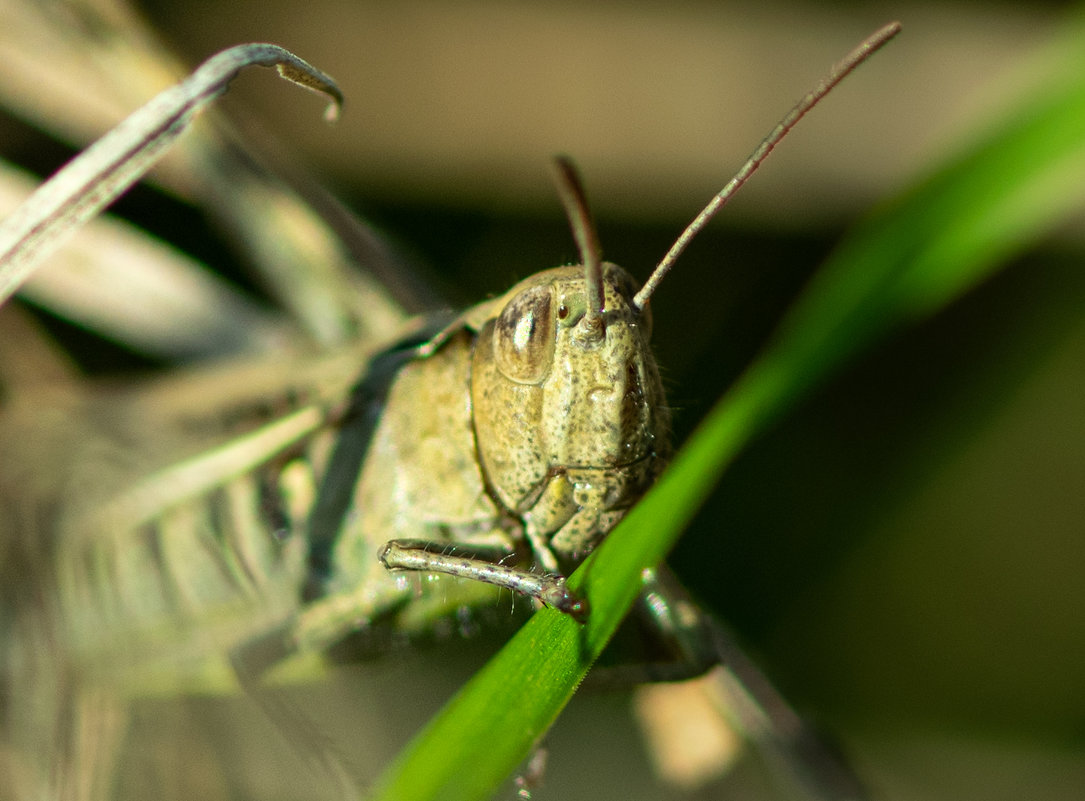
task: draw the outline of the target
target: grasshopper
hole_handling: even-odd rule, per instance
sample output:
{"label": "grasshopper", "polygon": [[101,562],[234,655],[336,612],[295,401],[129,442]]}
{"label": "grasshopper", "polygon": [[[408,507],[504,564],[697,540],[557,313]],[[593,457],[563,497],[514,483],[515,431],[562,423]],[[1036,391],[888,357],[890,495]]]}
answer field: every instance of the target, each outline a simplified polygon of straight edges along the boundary
{"label": "grasshopper", "polygon": [[[853,52],[785,117],[736,176],[692,222],[642,287],[619,266],[603,262],[579,179],[568,159],[557,161],[558,184],[583,263],[542,272],[453,318],[417,324],[392,343],[347,345],[318,356],[303,354],[227,370],[244,381],[214,413],[172,403],[164,415],[162,399],[177,390],[177,381],[123,390],[10,392],[0,424],[5,460],[0,479],[4,503],[4,655],[8,692],[5,724],[12,792],[89,798],[107,791],[108,779],[81,773],[105,730],[79,730],[99,705],[112,710],[110,692],[148,668],[201,671],[209,658],[224,657],[248,688],[279,661],[329,648],[349,635],[380,626],[421,627],[463,606],[488,604],[504,588],[584,620],[591,614],[586,602],[566,588],[564,576],[590,553],[655,480],[667,462],[669,417],[650,345],[649,299],[683,250],[798,120],[860,62],[897,32],[891,25]],[[239,69],[252,64],[278,67],[285,77],[340,99],[333,81],[290,53],[269,45],[243,45],[213,57],[182,84],[155,99],[62,171],[0,227],[0,301],[10,295],[49,250],[144,173],[196,111],[220,93]],[[190,393],[224,384],[224,368],[185,378]],[[420,587],[404,578],[406,570],[434,575]],[[47,461],[65,466],[46,475],[34,468]],[[83,419],[104,421],[97,432],[82,431]]]}

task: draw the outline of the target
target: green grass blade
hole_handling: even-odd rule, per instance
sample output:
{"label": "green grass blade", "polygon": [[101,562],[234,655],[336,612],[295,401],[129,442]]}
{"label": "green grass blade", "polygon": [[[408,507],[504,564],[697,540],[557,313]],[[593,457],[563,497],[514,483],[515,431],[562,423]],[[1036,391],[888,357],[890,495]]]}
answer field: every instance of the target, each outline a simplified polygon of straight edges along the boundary
{"label": "green grass blade", "polygon": [[965,154],[938,170],[857,228],[835,253],[781,325],[766,351],[722,398],[656,486],[569,581],[592,603],[591,619],[583,628],[565,616],[545,609],[534,616],[505,648],[462,690],[401,755],[379,785],[380,799],[484,799],[490,797],[559,714],[633,602],[642,570],[658,563],[668,552],[693,514],[742,447],[845,361],[893,329],[937,310],[990,274],[1085,202],[1085,40],[1079,27],[1055,76],[1050,76],[994,131],[961,151]]}

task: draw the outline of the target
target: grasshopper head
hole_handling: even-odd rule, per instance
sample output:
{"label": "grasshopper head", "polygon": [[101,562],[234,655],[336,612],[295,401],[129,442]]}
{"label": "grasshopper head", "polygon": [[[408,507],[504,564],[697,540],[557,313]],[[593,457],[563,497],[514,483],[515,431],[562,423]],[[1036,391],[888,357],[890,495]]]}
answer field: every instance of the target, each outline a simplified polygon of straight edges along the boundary
{"label": "grasshopper head", "polygon": [[[638,287],[628,273],[614,264],[601,264],[601,302],[592,314],[592,279],[582,265],[551,269],[519,283],[494,306],[500,309],[481,327],[472,360],[472,399],[476,440],[481,463],[489,486],[507,509],[534,521],[544,535],[555,535],[574,515],[593,504],[600,515],[629,507],[646,490],[665,462],[669,418],[656,365],[650,349],[650,319],[647,311],[637,309],[631,301]],[[570,551],[585,552],[606,532],[580,523]]]}

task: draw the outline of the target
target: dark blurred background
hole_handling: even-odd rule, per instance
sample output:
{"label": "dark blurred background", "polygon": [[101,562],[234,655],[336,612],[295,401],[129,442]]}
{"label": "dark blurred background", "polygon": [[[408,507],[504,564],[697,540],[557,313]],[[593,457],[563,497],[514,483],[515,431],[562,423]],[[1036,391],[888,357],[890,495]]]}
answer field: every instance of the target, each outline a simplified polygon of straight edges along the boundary
{"label": "dark blurred background", "polygon": [[[274,136],[360,213],[424,261],[453,305],[468,305],[536,270],[576,259],[546,164],[556,151],[574,155],[584,172],[606,256],[643,278],[684,226],[798,97],[856,42],[889,19],[901,19],[905,32],[815,111],[694,245],[653,300],[656,338],[680,441],[755,354],[785,309],[852,221],[952,150],[953,141],[987,119],[1072,10],[1064,4],[711,3],[384,3],[154,0],[140,4],[162,35],[190,64],[238,41],[281,43],[336,77],[348,97],[342,121],[328,129],[306,102],[263,76],[241,78],[225,106],[255,112]],[[793,702],[839,736],[880,799],[1072,799],[1085,785],[1085,313],[1081,216],[982,286],[932,319],[898,333],[815,394],[738,461],[676,551],[671,563],[690,589],[728,620]],[[576,732],[564,736],[590,754],[595,742]]]}

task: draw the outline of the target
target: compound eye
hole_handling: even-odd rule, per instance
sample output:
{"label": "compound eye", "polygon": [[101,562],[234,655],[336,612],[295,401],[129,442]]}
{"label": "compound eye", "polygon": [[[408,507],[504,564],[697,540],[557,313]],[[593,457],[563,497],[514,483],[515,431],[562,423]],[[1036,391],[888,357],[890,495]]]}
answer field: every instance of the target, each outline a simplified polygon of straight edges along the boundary
{"label": "compound eye", "polygon": [[515,296],[505,307],[496,321],[493,334],[493,348],[496,365],[500,372],[512,381],[523,384],[535,384],[540,382],[549,372],[554,353],[555,343],[552,294],[549,286],[528,288]]}

